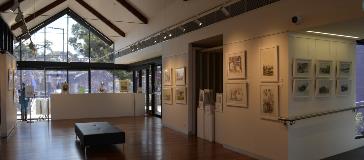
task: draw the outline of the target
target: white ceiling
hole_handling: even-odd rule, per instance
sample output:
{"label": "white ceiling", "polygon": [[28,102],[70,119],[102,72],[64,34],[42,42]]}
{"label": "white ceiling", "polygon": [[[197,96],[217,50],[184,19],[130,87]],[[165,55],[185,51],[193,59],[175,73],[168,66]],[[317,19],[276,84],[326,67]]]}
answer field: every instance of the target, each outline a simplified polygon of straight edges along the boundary
{"label": "white ceiling", "polygon": [[[100,13],[115,25],[127,34],[125,35],[128,36],[128,33],[142,25],[147,25],[149,24],[144,24],[135,16],[124,7],[115,0],[85,0],[88,4]],[[59,12],[67,8],[70,8],[76,13],[115,42],[115,41],[121,37],[120,35],[113,30],[100,20],[94,15],[74,0],[67,0],[67,1],[36,18],[28,23],[27,24],[28,28],[32,28],[47,19]],[[149,20],[156,16],[162,10],[177,0],[128,0],[128,2],[144,15]],[[24,0],[20,5],[25,17],[35,12],[51,3],[56,0]],[[1,15],[6,22],[7,22],[9,26],[15,24],[15,20],[16,14],[6,11],[5,13],[1,13]],[[20,28],[12,32],[17,36],[21,34]],[[0,0],[0,5],[1,5],[10,0]]]}

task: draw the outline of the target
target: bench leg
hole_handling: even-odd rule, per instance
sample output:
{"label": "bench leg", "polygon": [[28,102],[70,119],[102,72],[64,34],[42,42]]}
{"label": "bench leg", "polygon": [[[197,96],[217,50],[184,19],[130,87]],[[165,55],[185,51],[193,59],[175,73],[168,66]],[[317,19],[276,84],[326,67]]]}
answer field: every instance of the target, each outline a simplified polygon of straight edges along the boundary
{"label": "bench leg", "polygon": [[87,160],[87,150],[88,146],[84,146],[84,154],[85,160]]}

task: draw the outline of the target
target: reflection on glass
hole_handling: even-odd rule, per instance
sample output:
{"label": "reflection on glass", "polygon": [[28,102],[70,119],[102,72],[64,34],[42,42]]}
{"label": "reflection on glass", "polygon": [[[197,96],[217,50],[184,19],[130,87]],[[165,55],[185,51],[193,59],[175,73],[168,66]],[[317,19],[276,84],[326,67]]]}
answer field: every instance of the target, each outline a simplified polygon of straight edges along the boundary
{"label": "reflection on glass", "polygon": [[88,86],[88,71],[69,71],[68,76],[69,74],[69,93],[72,94],[80,94],[89,93]]}
{"label": "reflection on glass", "polygon": [[155,95],[154,93],[155,99],[155,108],[156,106],[155,113],[157,115],[161,115],[161,76],[162,72],[161,70],[161,66],[157,66],[156,68],[155,75]]}
{"label": "reflection on glass", "polygon": [[133,92],[133,83],[132,76],[133,76],[132,72],[121,70],[117,70],[113,71],[115,78],[114,82],[115,84],[115,93],[120,93],[120,81],[123,80],[128,80],[129,82],[129,86],[128,90],[129,92]]}
{"label": "reflection on glass", "polygon": [[44,71],[42,70],[23,70],[22,73],[22,82],[26,84],[27,85],[32,85],[34,89],[35,95],[37,97],[43,97],[46,95],[45,92],[45,86]]}
{"label": "reflection on glass", "polygon": [[99,93],[103,91],[100,91],[101,87],[104,91],[104,93],[113,93],[113,76],[111,72],[106,70],[92,70],[91,73],[91,93]]}
{"label": "reflection on glass", "polygon": [[57,94],[61,93],[62,88],[62,84],[67,81],[67,71],[53,71],[47,70],[46,73],[46,89],[48,98],[51,94]]}

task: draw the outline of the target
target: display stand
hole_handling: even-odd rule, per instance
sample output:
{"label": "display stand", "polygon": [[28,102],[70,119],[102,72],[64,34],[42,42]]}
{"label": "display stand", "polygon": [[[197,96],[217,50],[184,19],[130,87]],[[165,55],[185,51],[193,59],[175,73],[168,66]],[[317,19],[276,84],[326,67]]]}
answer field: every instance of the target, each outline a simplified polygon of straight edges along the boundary
{"label": "display stand", "polygon": [[28,100],[29,98],[28,108],[29,106],[29,121],[26,122],[29,123],[33,123],[32,118],[32,117],[31,114],[32,116],[31,110],[32,112],[31,108],[31,104],[34,99],[35,98],[30,98],[29,96]]}
{"label": "display stand", "polygon": [[198,126],[197,135],[198,137],[209,141],[212,142],[214,142],[215,138],[215,117],[214,106],[212,105],[205,105],[205,106],[198,109],[197,112],[197,128]]}

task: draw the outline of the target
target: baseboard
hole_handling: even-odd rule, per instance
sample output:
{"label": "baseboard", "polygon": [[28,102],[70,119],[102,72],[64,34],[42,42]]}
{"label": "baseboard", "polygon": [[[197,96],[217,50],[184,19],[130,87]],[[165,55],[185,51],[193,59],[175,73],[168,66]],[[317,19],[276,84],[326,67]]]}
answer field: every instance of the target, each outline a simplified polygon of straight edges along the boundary
{"label": "baseboard", "polygon": [[270,160],[272,159],[263,156],[254,154],[244,150],[228,145],[224,144],[222,144],[224,148],[228,149],[241,154],[246,155],[259,160]]}
{"label": "baseboard", "polygon": [[163,127],[169,128],[175,131],[188,135],[188,132],[185,131],[176,127],[168,125],[163,123],[163,125],[162,123]]}

